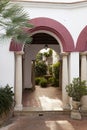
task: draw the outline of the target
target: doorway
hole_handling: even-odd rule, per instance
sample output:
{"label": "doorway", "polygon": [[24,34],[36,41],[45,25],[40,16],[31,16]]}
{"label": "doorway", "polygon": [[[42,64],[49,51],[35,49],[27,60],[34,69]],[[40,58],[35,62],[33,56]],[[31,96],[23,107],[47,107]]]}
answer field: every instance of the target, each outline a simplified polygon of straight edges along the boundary
{"label": "doorway", "polygon": [[[28,107],[33,109],[48,110],[62,110],[62,75],[62,65],[60,67],[59,77],[55,77],[56,83],[58,80],[59,84],[56,86],[52,86],[52,84],[48,85],[48,87],[44,87],[44,88],[37,84],[35,84],[35,79],[34,70],[36,73],[35,69],[32,70],[32,61],[35,68],[36,60],[38,60],[36,57],[36,56],[40,58],[41,58],[41,53],[43,55],[42,60],[43,63],[41,63],[41,59],[40,60],[40,64],[37,64],[37,69],[41,75],[43,71],[46,80],[47,79],[48,82],[48,77],[50,74],[50,72],[48,72],[48,68],[47,66],[47,71],[46,68],[42,71],[41,65],[44,66],[44,63],[45,65],[50,67],[53,63],[54,61],[56,66],[59,60],[62,63],[62,61],[60,53],[60,46],[57,40],[52,36],[46,33],[42,32],[43,33],[37,33],[32,36],[33,37],[33,41],[32,41],[31,45],[26,45],[24,49],[23,64],[23,91],[24,89],[23,96],[23,105],[24,107]],[[49,55],[49,52],[53,52],[51,51],[56,52],[53,57],[54,57],[54,60],[52,62],[52,55]],[[53,77],[50,77],[50,84],[53,78],[54,81]],[[56,57],[57,58],[58,55],[58,58],[56,62],[55,61]],[[33,70],[33,78],[32,76],[32,72]],[[38,76],[40,79],[40,75]],[[40,52],[43,51],[43,53]],[[51,59],[51,61],[48,60]],[[38,69],[40,69],[41,67],[41,70]],[[46,69],[46,74],[45,72]]]}

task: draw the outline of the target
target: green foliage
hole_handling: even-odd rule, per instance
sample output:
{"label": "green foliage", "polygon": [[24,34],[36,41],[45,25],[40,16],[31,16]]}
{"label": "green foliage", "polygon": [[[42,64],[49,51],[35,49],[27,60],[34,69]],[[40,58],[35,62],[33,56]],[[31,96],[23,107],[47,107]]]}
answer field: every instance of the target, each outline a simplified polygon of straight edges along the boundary
{"label": "green foliage", "polygon": [[33,27],[32,24],[29,23],[29,17],[27,13],[25,13],[25,10],[24,12],[23,7],[19,6],[20,5],[10,3],[10,0],[0,0],[0,26],[3,31],[4,29],[3,33],[4,32],[1,37],[3,38],[4,37],[13,38],[17,43],[21,43],[25,44],[26,43],[30,43],[32,39],[27,31],[24,31],[24,28],[31,28]]}
{"label": "green foliage", "polygon": [[52,56],[53,53],[52,49],[49,49],[49,56]]}
{"label": "green foliage", "polygon": [[14,94],[12,90],[11,89],[13,88],[8,86],[10,85],[6,85],[3,89],[3,87],[0,88],[0,117],[3,113],[7,114],[11,109],[13,105],[14,99],[13,98]]}
{"label": "green foliage", "polygon": [[43,54],[47,59],[49,57],[49,53],[48,52],[44,52]]}
{"label": "green foliage", "polygon": [[48,83],[55,87],[59,87],[59,82],[58,78],[52,77],[48,79]]}
{"label": "green foliage", "polygon": [[48,68],[50,76],[51,74],[52,76],[52,65],[49,65]]}
{"label": "green foliage", "polygon": [[35,68],[35,75],[36,77],[40,77],[46,75],[47,70],[47,66],[43,61],[41,62],[36,63]]}
{"label": "green foliage", "polygon": [[53,52],[52,49],[48,49],[50,50],[48,52],[44,52],[43,55],[48,58],[49,57],[51,57]]}
{"label": "green foliage", "polygon": [[38,85],[39,85],[41,78],[42,77],[36,77],[35,80],[35,84]]}
{"label": "green foliage", "polygon": [[42,53],[38,53],[36,57],[36,62],[42,61]]}
{"label": "green foliage", "polygon": [[47,80],[45,78],[41,78],[40,83],[39,83],[41,87],[47,87]]}
{"label": "green foliage", "polygon": [[58,79],[59,77],[59,70],[60,62],[56,62],[58,63],[53,64],[53,73],[54,77]]}
{"label": "green foliage", "polygon": [[74,78],[72,82],[71,84],[70,82],[70,84],[66,86],[66,91],[68,94],[68,96],[72,97],[74,101],[80,101],[82,96],[86,94],[87,94],[87,89],[86,82],[84,79],[82,82],[80,78]]}

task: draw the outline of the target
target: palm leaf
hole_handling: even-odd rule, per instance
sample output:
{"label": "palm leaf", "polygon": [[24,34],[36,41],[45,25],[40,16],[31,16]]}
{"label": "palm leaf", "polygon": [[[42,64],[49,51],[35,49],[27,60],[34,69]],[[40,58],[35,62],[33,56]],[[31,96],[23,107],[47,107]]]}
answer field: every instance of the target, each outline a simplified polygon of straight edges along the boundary
{"label": "palm leaf", "polygon": [[23,32],[23,28],[32,28],[33,26],[33,25],[29,23],[29,17],[27,13],[25,13],[25,12],[22,7],[21,7],[16,4],[12,5],[13,4],[9,3],[9,0],[1,0],[0,2],[0,6],[2,6],[2,9],[0,11],[0,25],[2,29],[3,27],[4,31],[4,35],[3,33],[2,37],[13,37],[17,42],[18,44],[18,42],[21,43],[21,42],[25,44],[26,43],[32,42],[31,41],[32,38],[25,32]]}

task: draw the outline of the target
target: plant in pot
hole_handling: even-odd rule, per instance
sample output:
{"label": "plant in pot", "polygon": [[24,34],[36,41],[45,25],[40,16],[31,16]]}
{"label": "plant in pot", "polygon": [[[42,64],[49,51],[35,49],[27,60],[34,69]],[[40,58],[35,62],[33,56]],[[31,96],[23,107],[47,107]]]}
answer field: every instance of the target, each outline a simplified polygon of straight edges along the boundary
{"label": "plant in pot", "polygon": [[14,108],[14,96],[13,98],[14,94],[12,90],[12,89],[13,88],[8,85],[4,86],[6,87],[0,87],[0,125],[6,120],[7,120],[8,117],[11,116],[12,113]]}
{"label": "plant in pot", "polygon": [[86,81],[85,80],[81,81],[82,80],[78,77],[79,78],[74,78],[72,82],[71,84],[70,82],[70,84],[66,86],[66,91],[68,94],[68,96],[72,97],[72,105],[73,109],[79,109],[80,105],[80,102],[82,97],[85,93],[87,85],[86,87]]}

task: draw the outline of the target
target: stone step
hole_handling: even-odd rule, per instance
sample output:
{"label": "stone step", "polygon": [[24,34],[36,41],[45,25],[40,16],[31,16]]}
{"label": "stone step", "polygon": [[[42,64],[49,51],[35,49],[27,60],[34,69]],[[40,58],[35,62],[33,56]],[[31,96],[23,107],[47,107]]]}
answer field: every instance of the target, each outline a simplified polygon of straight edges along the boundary
{"label": "stone step", "polygon": [[[30,107],[26,108],[28,107],[25,108],[24,107],[22,111],[14,111],[14,116],[48,116],[53,114],[54,115],[71,115],[71,110],[58,110],[50,111],[33,108],[28,108]],[[81,116],[83,117],[87,117],[87,111],[80,111]]]}
{"label": "stone step", "polygon": [[14,116],[46,116],[44,115],[48,116],[53,114],[54,115],[70,115],[71,111],[64,110],[60,110],[56,111],[58,110],[54,111],[48,111],[36,110],[37,109],[33,110],[35,109],[31,110],[27,108],[25,108],[21,111],[14,111]]}

